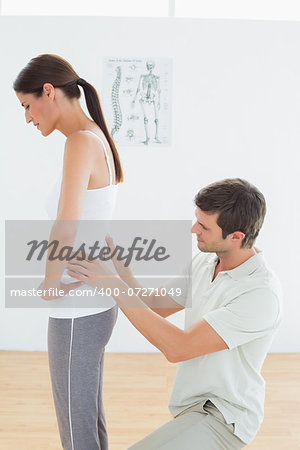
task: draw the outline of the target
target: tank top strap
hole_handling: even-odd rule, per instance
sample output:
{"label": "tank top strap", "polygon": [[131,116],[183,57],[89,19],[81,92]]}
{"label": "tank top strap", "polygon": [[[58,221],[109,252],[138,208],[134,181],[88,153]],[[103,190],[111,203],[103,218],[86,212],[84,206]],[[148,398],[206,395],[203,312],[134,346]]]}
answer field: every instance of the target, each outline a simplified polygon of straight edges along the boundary
{"label": "tank top strap", "polygon": [[101,142],[103,146],[103,148],[105,155],[106,162],[108,167],[109,175],[109,185],[112,185],[112,172],[108,155],[105,145],[105,143],[103,139],[95,133],[89,130],[81,130],[87,132],[88,132],[92,134],[98,138]]}

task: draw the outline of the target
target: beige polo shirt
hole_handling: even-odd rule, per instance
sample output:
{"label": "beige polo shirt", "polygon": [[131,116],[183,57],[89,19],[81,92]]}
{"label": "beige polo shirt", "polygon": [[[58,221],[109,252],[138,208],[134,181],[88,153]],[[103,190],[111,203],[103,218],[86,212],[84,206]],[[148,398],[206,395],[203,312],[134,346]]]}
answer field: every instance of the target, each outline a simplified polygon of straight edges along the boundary
{"label": "beige polo shirt", "polygon": [[[263,420],[265,389],[265,382],[260,372],[263,363],[281,319],[281,303],[280,286],[274,274],[265,262],[261,252],[256,254],[235,269],[218,273],[217,277],[212,281],[217,259],[216,254],[199,252],[190,265],[191,283],[186,280],[170,283],[174,287],[181,287],[181,296],[174,295],[173,299],[185,307],[185,330],[202,318],[208,322],[228,345],[227,349],[191,359],[178,364],[175,382],[169,403],[169,409],[174,416],[205,399],[209,399],[222,413],[227,423],[234,423],[234,432],[244,443],[249,443],[255,436]],[[187,300],[190,296],[192,304],[188,305]]]}

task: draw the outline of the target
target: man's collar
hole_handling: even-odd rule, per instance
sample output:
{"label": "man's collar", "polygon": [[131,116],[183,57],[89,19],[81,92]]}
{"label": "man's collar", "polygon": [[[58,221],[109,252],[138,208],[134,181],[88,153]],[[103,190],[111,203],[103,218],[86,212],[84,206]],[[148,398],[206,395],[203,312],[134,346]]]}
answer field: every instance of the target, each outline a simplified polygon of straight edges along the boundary
{"label": "man's collar", "polygon": [[263,260],[263,256],[262,252],[258,253],[257,253],[241,264],[232,270],[226,271],[228,275],[232,277],[233,279],[237,281],[242,278],[250,275],[262,264]]}
{"label": "man's collar", "polygon": [[[263,260],[263,252],[259,252],[254,255],[244,262],[235,268],[230,270],[219,272],[222,273],[226,273],[232,278],[237,281],[243,277],[248,276],[252,273],[262,264]],[[218,260],[218,256],[214,253],[209,255],[207,259],[207,264],[215,266]]]}

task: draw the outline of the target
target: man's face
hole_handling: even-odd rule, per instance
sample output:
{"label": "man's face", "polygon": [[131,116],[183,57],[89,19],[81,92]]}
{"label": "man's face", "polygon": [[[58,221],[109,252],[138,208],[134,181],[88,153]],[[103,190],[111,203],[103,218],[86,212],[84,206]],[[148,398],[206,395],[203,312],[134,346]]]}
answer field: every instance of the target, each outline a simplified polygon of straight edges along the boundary
{"label": "man's face", "polygon": [[196,207],[195,216],[196,214],[196,221],[192,227],[191,232],[196,234],[197,238],[197,242],[199,250],[203,252],[211,252],[220,253],[227,252],[230,248],[230,240],[228,235],[224,240],[222,234],[222,229],[218,226],[217,221],[219,213],[210,213],[202,211],[199,207]]}

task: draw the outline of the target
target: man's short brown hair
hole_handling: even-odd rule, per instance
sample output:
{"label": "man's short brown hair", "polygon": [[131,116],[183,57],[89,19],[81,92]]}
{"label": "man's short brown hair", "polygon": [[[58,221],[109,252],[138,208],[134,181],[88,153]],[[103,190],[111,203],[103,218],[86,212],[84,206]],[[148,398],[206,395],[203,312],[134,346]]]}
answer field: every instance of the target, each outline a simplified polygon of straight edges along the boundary
{"label": "man's short brown hair", "polygon": [[266,212],[266,203],[263,194],[253,185],[247,181],[239,178],[225,179],[221,181],[210,184],[199,191],[194,200],[196,205],[202,210],[206,212],[219,213],[217,223],[222,230],[222,234],[224,239],[230,234],[236,231],[242,231],[245,235],[241,247],[251,247],[253,246],[262,226]]}

